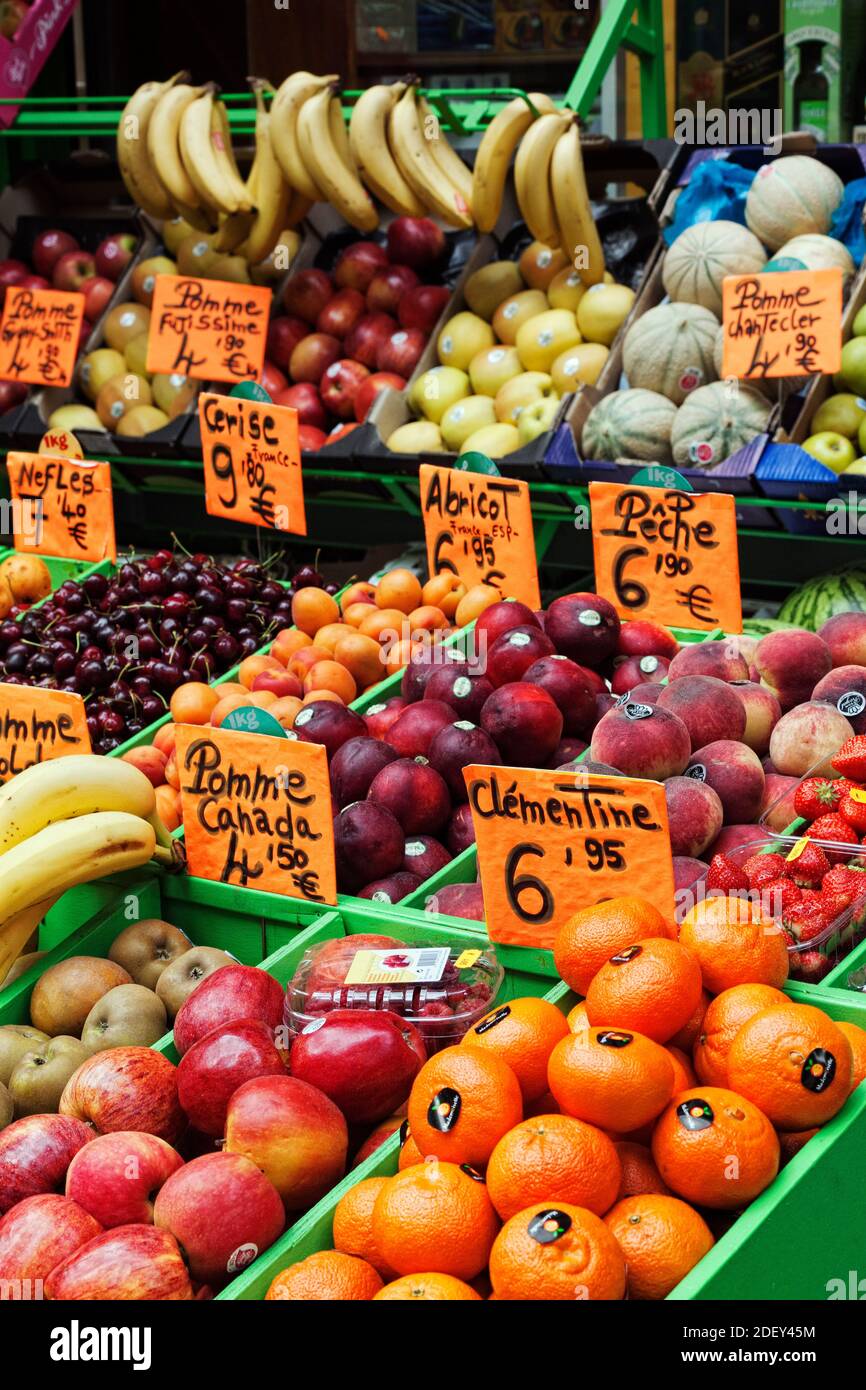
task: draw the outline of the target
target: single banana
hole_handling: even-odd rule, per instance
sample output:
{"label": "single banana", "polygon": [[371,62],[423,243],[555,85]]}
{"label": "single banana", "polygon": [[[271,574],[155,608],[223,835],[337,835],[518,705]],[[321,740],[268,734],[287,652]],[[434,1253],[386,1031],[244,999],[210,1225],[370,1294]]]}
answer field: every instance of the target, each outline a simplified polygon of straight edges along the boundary
{"label": "single banana", "polygon": [[218,160],[216,147],[213,142],[213,128],[215,97],[215,84],[207,84],[202,94],[188,105],[182,113],[179,128],[179,147],[185,169],[201,201],[221,214],[230,214],[241,210],[241,201],[223,163]]}
{"label": "single banana", "polygon": [[434,158],[421,128],[414,83],[408,86],[391,111],[389,119],[389,144],[395,159],[404,177],[420,200],[426,204],[427,209],[451,226],[463,229],[471,227],[472,222],[455,187],[444,175]]}
{"label": "single banana", "polygon": [[[471,203],[478,229],[482,232],[491,232],[499,219],[510,160],[519,142],[536,117],[522,96],[514,99],[500,110],[487,128],[478,148],[474,167]],[[537,111],[543,114],[556,112],[557,107],[545,93],[529,93],[528,97]]]}
{"label": "single banana", "polygon": [[467,211],[471,216],[471,203],[473,178],[472,172],[464,162],[458,153],[451,145],[442,129],[438,116],[424,97],[417,100],[422,131],[427,141],[435,162],[463,200]]}
{"label": "single banana", "polygon": [[215,153],[216,162],[228,184],[233,190],[238,202],[238,210],[242,212],[250,212],[254,210],[246,184],[240,174],[233,149],[231,129],[227,108],[222,100],[215,96],[212,106],[211,117],[211,143]]}
{"label": "single banana", "polygon": [[139,87],[127,103],[120,117],[116,137],[117,158],[121,176],[131,197],[147,213],[154,218],[161,219],[175,215],[172,203],[151,161],[147,141],[148,126],[157,104],[163,95],[188,74],[179,72],[165,82],[148,82]]}
{"label": "single banana", "polygon": [[563,113],[543,115],[532,123],[522,138],[515,159],[514,176],[517,199],[521,213],[533,237],[551,247],[558,246],[559,230],[551,188],[550,168],[553,151],[557,141],[568,125],[569,117]]}
{"label": "single banana", "polygon": [[[156,814],[156,800],[152,783],[138,768],[120,759],[111,759],[93,754],[76,754],[39,763],[25,769],[0,788],[0,856],[5,854],[49,826],[102,811],[122,811],[146,821]],[[159,843],[170,844],[170,838],[164,830]]]}
{"label": "single banana", "polygon": [[556,141],[550,165],[550,178],[557,220],[560,230],[560,245],[585,285],[590,286],[602,282],[604,274],[604,255],[592,212],[584,172],[578,124],[573,120],[569,127]]}
{"label": "single banana", "polygon": [[[180,155],[179,142],[179,130],[181,118],[188,105],[202,94],[203,88],[179,82],[165,90],[157,101],[147,127],[146,144],[151,164],[173,204],[186,210],[183,216],[191,209],[198,209],[201,200],[187,173]],[[208,210],[208,216],[212,215],[212,210]]]}
{"label": "single banana", "polygon": [[38,928],[46,914],[57,900],[59,894],[44,899],[24,909],[6,922],[0,930],[0,990],[3,990],[3,981],[17,958],[22,952],[29,938]]}
{"label": "single banana", "polygon": [[[277,244],[281,230],[287,227],[290,207],[297,195],[289,188],[273,150],[270,131],[271,117],[264,104],[263,84],[255,84],[256,110],[256,147],[253,165],[247,180],[248,193],[256,209],[255,216],[245,241],[239,248],[239,252],[252,264],[257,264],[268,256]],[[303,216],[310,204],[305,202]]]}
{"label": "single banana", "polygon": [[362,92],[352,111],[349,126],[349,139],[354,159],[364,183],[383,205],[398,215],[419,217],[426,214],[428,208],[417,196],[402,174],[389,148],[387,131],[389,115],[395,103],[405,89],[405,83],[376,84]]}
{"label": "single banana", "polygon": [[378,214],[372,199],[358,177],[353,165],[347,164],[332,133],[330,113],[333,89],[328,86],[322,88],[304,102],[299,111],[297,122],[297,137],[301,156],[313,182],[347,222],[361,231],[370,232],[378,227]]}
{"label": "single banana", "polygon": [[336,75],[321,77],[305,71],[299,71],[290,75],[279,87],[271,105],[271,139],[275,155],[290,188],[302,194],[311,203],[321,199],[323,195],[308,172],[299,147],[297,132],[298,114],[307,99],[337,80]]}

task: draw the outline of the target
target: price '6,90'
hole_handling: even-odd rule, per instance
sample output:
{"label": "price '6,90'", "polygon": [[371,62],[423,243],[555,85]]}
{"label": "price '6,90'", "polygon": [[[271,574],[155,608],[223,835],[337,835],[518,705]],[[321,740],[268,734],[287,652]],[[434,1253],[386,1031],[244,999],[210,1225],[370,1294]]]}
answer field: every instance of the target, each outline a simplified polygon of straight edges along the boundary
{"label": "price '6,90'", "polygon": [[[504,871],[506,896],[510,907],[524,921],[539,925],[549,922],[553,917],[555,910],[554,896],[549,885],[535,874],[520,871],[521,861],[529,857],[544,861],[545,852],[539,845],[522,841],[512,848],[505,859]],[[605,868],[612,871],[626,870],[626,861],[623,853],[624,841],[589,836],[581,841],[576,855],[572,846],[565,847],[564,862],[567,867],[580,862],[593,874]]]}

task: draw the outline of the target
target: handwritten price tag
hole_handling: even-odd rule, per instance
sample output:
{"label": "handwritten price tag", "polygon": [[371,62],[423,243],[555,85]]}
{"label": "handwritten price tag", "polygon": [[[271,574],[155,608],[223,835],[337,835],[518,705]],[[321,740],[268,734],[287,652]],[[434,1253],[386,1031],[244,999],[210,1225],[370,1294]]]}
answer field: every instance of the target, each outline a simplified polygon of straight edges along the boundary
{"label": "handwritten price tag", "polygon": [[0,379],[44,386],[65,386],[71,383],[79,342],[84,310],[84,296],[76,292],[10,287],[6,293],[0,335]]}
{"label": "handwritten price tag", "polygon": [[591,482],[589,487],[596,590],[613,604],[621,618],[647,618],[660,623],[704,630],[720,627],[739,634],[742,624],[735,505],[732,495],[688,493],[677,490]]}
{"label": "handwritten price tag", "polygon": [[750,276],[727,276],[723,282],[723,350],[722,377],[757,379],[838,372],[841,360],[842,272],[838,267],[825,270],[772,272]]}
{"label": "handwritten price tag", "polygon": [[[15,526],[14,543],[16,550],[88,561],[117,560],[110,464],[106,462],[81,461],[42,454],[10,452],[7,456],[7,467],[13,501],[22,504],[14,508]],[[34,525],[25,530],[22,522],[33,520]]]}
{"label": "handwritten price tag", "polygon": [[91,745],[83,698],[77,694],[2,683],[0,687],[0,782],[5,782],[25,768],[66,755],[91,753]]}
{"label": "handwritten price tag", "polygon": [[147,371],[154,373],[178,373],[200,380],[236,382],[260,377],[263,369],[266,338],[272,294],[270,288],[181,276],[157,275],[155,285],[148,342]]}
{"label": "handwritten price tag", "polygon": [[541,607],[529,489],[525,482],[424,464],[418,470],[430,576],[446,571],[458,575],[468,588],[484,582],[500,589],[504,595],[523,602],[533,609]]}
{"label": "handwritten price tag", "polygon": [[487,923],[491,939],[506,944],[550,948],[561,925],[577,910],[625,893],[643,896],[674,918],[675,887],[664,790],[661,783],[593,774],[477,765],[463,768],[476,835]]}
{"label": "handwritten price tag", "polygon": [[198,398],[204,464],[206,508],[208,514],[264,527],[306,535],[306,524],[297,413],[294,409],[233,397],[204,393]]}
{"label": "handwritten price tag", "polygon": [[177,731],[177,752],[182,810],[189,871],[195,876],[329,904],[336,904],[336,878],[333,832],[333,814],[326,750],[320,745],[262,735],[179,724]]}

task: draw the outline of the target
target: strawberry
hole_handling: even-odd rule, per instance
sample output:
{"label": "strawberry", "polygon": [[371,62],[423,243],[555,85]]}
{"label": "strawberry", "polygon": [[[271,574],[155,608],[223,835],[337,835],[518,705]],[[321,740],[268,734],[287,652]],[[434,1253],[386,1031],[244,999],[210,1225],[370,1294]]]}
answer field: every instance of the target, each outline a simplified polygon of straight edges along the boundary
{"label": "strawberry", "polygon": [[784,871],[784,859],[779,853],[758,853],[753,855],[743,864],[742,868],[747,877],[750,888],[760,889],[766,884],[780,877]]}
{"label": "strawberry", "polygon": [[860,835],[866,834],[866,802],[854,800],[848,792],[840,800],[838,812],[850,827]]}
{"label": "strawberry", "polygon": [[825,904],[820,893],[807,890],[802,895],[800,902],[793,905],[784,915],[784,925],[792,930],[798,942],[809,941],[822,934],[829,923]]}
{"label": "strawberry", "polygon": [[779,877],[762,886],[761,891],[762,908],[766,903],[766,910],[771,916],[784,918],[787,910],[801,901],[802,891],[790,878]]}
{"label": "strawberry", "polygon": [[828,778],[816,777],[808,777],[803,780],[797,788],[794,798],[794,809],[797,815],[811,821],[829,811],[836,811],[840,796],[837,782]]}
{"label": "strawberry", "polygon": [[804,833],[811,838],[819,839],[838,844],[859,844],[859,838],[856,832],[839,813],[829,813],[821,816],[814,820]]}
{"label": "strawberry", "polygon": [[785,860],[785,875],[801,886],[809,887],[819,884],[830,867],[830,863],[824,852],[817,844],[809,843],[801,853],[793,860]]}
{"label": "strawberry", "polygon": [[713,856],[704,885],[707,890],[716,889],[724,893],[736,890],[749,888],[749,881],[745,872],[726,855],[720,853]]}
{"label": "strawberry", "polygon": [[812,949],[801,953],[797,951],[791,961],[791,977],[813,984],[817,983],[828,974],[834,963],[820,951]]}
{"label": "strawberry", "polygon": [[845,741],[837,753],[831,760],[832,767],[845,778],[849,778],[859,781],[866,781],[866,734],[857,734]]}
{"label": "strawberry", "polygon": [[832,867],[822,881],[822,892],[845,898],[849,904],[857,898],[866,895],[866,874],[845,864],[837,864]]}

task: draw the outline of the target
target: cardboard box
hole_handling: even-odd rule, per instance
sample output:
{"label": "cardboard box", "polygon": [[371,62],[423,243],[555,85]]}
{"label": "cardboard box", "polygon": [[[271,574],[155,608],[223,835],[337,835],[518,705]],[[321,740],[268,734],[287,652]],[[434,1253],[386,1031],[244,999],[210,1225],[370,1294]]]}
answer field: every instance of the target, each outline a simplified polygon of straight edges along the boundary
{"label": "cardboard box", "polygon": [[863,55],[866,42],[866,11],[861,0],[785,0],[784,23],[784,121],[786,129],[805,129],[821,141],[830,142],[849,139],[854,126],[864,118],[864,93],[862,87]]}
{"label": "cardboard box", "polygon": [[[10,38],[0,38],[0,97],[7,98],[26,96],[60,37],[75,7],[76,0],[34,0],[16,33]],[[0,106],[0,127],[10,127],[21,108],[17,106]]]}

